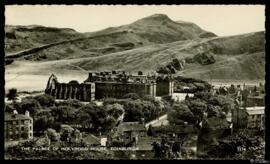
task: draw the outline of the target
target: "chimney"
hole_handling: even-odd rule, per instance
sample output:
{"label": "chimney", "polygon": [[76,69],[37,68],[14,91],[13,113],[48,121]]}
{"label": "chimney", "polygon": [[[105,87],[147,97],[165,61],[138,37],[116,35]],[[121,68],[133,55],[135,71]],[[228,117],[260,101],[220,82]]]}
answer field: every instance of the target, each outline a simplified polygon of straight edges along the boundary
{"label": "chimney", "polygon": [[30,115],[29,111],[26,110],[25,112],[25,116],[30,117]]}
{"label": "chimney", "polygon": [[141,118],[139,123],[145,125],[145,119],[143,118]]}
{"label": "chimney", "polygon": [[92,73],[89,73],[89,78],[93,77],[92,76]]}
{"label": "chimney", "polygon": [[143,75],[143,72],[142,71],[138,71],[138,75]]}
{"label": "chimney", "polygon": [[16,114],[14,115],[18,114],[17,110],[13,110],[13,114]]}

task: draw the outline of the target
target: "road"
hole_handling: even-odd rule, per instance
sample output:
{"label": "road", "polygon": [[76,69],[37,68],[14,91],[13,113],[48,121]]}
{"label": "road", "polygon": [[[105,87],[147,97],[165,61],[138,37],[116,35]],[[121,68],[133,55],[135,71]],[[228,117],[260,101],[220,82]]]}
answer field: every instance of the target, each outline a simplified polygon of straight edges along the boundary
{"label": "road", "polygon": [[168,125],[167,114],[161,116],[155,120],[149,121],[151,122],[146,123],[145,127],[148,129],[149,126],[152,125],[152,127],[157,127],[163,125]]}

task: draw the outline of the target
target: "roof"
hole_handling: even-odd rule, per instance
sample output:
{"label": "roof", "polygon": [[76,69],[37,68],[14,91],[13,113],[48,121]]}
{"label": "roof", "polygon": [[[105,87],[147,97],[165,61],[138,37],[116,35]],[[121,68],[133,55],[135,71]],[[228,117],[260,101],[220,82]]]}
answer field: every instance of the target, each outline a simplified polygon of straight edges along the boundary
{"label": "roof", "polygon": [[82,139],[84,143],[85,142],[86,144],[93,145],[99,145],[100,143],[100,139],[97,137],[91,134],[86,134],[88,135],[83,135]]}
{"label": "roof", "polygon": [[124,122],[120,124],[117,129],[118,132],[122,132],[133,131],[145,131],[145,129],[144,125],[139,123],[140,122]]}
{"label": "roof", "polygon": [[168,125],[168,126],[152,127],[154,131],[172,132],[175,133],[189,133],[194,132],[194,130],[193,126],[189,125]]}
{"label": "roof", "polygon": [[5,117],[5,121],[20,120],[32,120],[32,118],[23,114],[7,114],[6,112]]}
{"label": "roof", "polygon": [[257,96],[249,96],[246,98],[251,99],[264,99],[266,97],[263,95],[259,95]]}
{"label": "roof", "polygon": [[247,107],[246,110],[249,115],[264,114],[264,111],[265,107],[262,107],[257,106],[253,107]]}

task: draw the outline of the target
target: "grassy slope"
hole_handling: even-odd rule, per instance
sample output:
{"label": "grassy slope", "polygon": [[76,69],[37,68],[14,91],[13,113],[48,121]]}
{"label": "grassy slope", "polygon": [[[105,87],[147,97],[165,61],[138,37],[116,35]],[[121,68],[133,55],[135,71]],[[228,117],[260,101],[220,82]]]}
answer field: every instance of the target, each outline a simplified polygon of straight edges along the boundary
{"label": "grassy slope", "polygon": [[[193,56],[198,51],[196,47],[204,46],[202,47],[208,47],[207,50],[213,51],[216,49],[215,45],[219,45],[220,53],[215,53],[214,56],[217,61],[216,63],[209,65],[200,65],[195,63],[186,65],[184,70],[177,72],[179,74],[191,77],[207,79],[250,79],[248,80],[264,79],[265,54],[264,51],[263,46],[259,46],[264,42],[264,38],[261,32],[258,33],[246,34],[244,35],[229,37],[201,39],[197,39],[190,41],[180,41],[171,43],[151,45],[137,48],[130,50],[93,57],[88,57],[72,59],[66,59],[55,61],[33,62],[28,62],[27,65],[33,68],[23,69],[30,74],[39,74],[51,72],[60,73],[70,73],[74,72],[87,73],[87,71],[91,71],[95,70],[99,71],[108,70],[125,70],[131,72],[136,72],[140,70],[147,72],[153,71],[162,64],[168,62],[173,58],[183,58],[187,56]],[[16,68],[16,66],[8,66],[8,71],[12,68]],[[231,44],[232,45],[239,48],[230,49]],[[255,49],[251,48],[250,44],[257,48]],[[248,43],[249,40],[252,43]],[[244,43],[247,46],[243,46]],[[22,61],[18,63],[24,63]]]}
{"label": "grassy slope", "polygon": [[23,50],[32,48],[43,45],[57,42],[72,39],[83,37],[84,36],[80,33],[79,33],[72,29],[47,27],[37,25],[23,26],[16,26],[6,25],[5,28],[6,37],[5,38],[5,49],[6,53],[10,53],[17,52]]}

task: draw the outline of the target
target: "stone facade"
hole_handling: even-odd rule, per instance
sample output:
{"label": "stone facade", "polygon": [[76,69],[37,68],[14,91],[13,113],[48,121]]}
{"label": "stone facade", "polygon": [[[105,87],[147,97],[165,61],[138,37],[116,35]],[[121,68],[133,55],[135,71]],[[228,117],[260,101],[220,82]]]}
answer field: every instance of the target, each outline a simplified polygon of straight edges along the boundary
{"label": "stone facade", "polygon": [[93,83],[88,83],[88,82],[80,84],[76,81],[75,80],[71,81],[68,83],[59,83],[56,76],[52,74],[49,79],[47,85],[46,90],[45,88],[45,93],[50,95],[57,99],[77,99],[83,101],[90,101],[95,99],[95,84]]}
{"label": "stone facade", "polygon": [[156,94],[158,96],[164,96],[169,95],[167,96],[172,96],[173,93],[174,83],[172,78],[168,76],[160,76],[156,78],[157,87],[155,88],[157,89]]}
{"label": "stone facade", "polygon": [[120,72],[113,71],[111,72],[101,72],[89,73],[88,78],[84,82],[80,84],[76,81],[71,81],[68,83],[59,83],[55,75],[53,75],[49,78],[45,93],[51,95],[57,99],[77,99],[83,101],[91,101],[96,99],[100,99],[109,97],[116,98],[123,98],[123,96],[129,93],[135,93],[140,96],[149,95],[154,97],[157,96],[164,96],[168,95],[171,96],[173,92],[173,81],[171,77],[167,76],[160,77],[145,75],[139,71],[137,75],[127,74],[124,71]]}
{"label": "stone facade", "polygon": [[16,110],[13,114],[5,114],[5,125],[4,123],[5,129],[5,141],[17,141],[31,139],[33,138],[33,120],[29,115],[29,113],[30,112],[26,111],[25,115],[21,114],[17,114]]}

